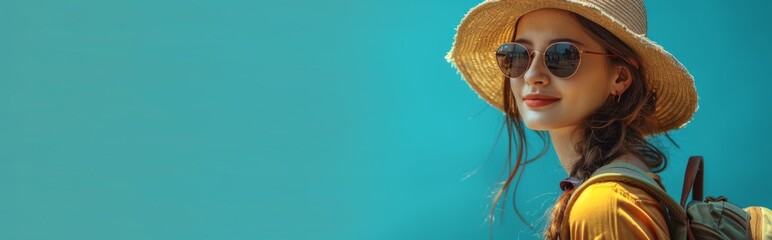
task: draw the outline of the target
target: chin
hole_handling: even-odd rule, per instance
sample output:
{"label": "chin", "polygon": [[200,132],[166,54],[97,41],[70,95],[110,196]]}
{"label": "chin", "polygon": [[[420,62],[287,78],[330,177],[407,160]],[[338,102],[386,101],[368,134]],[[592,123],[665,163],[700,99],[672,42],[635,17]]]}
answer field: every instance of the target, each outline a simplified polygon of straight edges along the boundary
{"label": "chin", "polygon": [[529,129],[537,131],[544,131],[549,130],[555,128],[550,125],[552,124],[546,124],[545,122],[541,121],[525,121],[524,119],[525,126]]}
{"label": "chin", "polygon": [[533,130],[543,131],[552,130],[558,129],[573,125],[563,117],[549,116],[527,116],[521,120],[527,128]]}
{"label": "chin", "polygon": [[523,120],[524,125],[529,129],[535,131],[550,131],[550,132],[559,130],[563,131],[566,129],[576,129],[579,123],[573,123],[560,118],[560,121],[541,120],[532,119],[528,120]]}

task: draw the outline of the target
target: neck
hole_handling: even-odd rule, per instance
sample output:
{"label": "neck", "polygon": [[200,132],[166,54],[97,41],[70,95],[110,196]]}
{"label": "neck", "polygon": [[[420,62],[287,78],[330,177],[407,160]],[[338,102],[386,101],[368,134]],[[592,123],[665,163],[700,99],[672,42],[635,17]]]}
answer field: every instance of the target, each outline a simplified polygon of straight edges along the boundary
{"label": "neck", "polygon": [[562,167],[563,167],[567,174],[570,174],[573,164],[578,161],[580,157],[579,153],[575,149],[575,147],[579,140],[580,140],[579,135],[574,132],[576,128],[572,126],[562,128],[550,130],[549,133],[554,148]]}
{"label": "neck", "polygon": [[[576,128],[573,126],[566,127],[557,129],[549,130],[549,134],[554,148],[559,160],[567,175],[570,175],[571,170],[573,169],[573,165],[580,159],[580,154],[575,149],[576,144],[581,140],[581,134],[575,132]],[[651,169],[640,160],[632,154],[628,153],[624,153],[610,162],[620,161],[632,164],[647,172]]]}

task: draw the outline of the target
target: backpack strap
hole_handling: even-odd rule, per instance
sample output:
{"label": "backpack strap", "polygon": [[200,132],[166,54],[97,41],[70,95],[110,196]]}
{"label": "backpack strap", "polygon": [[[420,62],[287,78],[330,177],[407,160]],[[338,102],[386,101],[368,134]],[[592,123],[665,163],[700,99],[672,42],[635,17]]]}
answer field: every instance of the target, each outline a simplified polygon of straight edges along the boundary
{"label": "backpack strap", "polygon": [[691,156],[688,163],[685,175],[680,203],[681,207],[686,207],[686,203],[687,197],[690,191],[692,191],[692,201],[702,201],[703,195],[703,171],[704,167],[703,160],[702,156]]}
{"label": "backpack strap", "polygon": [[[688,161],[687,168],[685,173],[682,192],[680,201],[680,205],[685,209],[686,209],[687,198],[689,193],[692,192],[692,201],[702,201],[703,197],[703,191],[704,165],[702,156],[691,156]],[[695,240],[695,236],[692,232],[691,227],[687,227],[687,239],[691,240]]]}
{"label": "backpack strap", "polygon": [[661,186],[658,184],[641,169],[631,164],[622,162],[612,162],[600,168],[593,173],[590,178],[585,181],[574,190],[566,206],[561,228],[560,239],[569,239],[570,227],[568,222],[570,211],[577,197],[589,186],[595,183],[614,181],[615,182],[622,182],[642,189],[653,197],[664,206],[667,213],[669,231],[672,239],[686,239],[687,229],[687,216],[685,210],[663,190]]}

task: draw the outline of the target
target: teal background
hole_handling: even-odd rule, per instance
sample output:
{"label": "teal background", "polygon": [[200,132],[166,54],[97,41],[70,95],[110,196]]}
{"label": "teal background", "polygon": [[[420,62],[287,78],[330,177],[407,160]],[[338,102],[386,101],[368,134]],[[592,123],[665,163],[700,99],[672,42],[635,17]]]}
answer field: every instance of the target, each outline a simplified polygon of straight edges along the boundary
{"label": "teal background", "polygon": [[[444,58],[452,43],[455,28],[466,12],[480,1],[208,1],[36,1],[0,0],[0,239],[489,239],[488,223],[484,220],[505,159],[505,141],[495,142],[503,116],[480,100]],[[767,18],[770,1],[712,2],[714,1],[647,1],[650,37],[676,56],[695,76],[701,107],[688,127],[671,133],[681,149],[662,141],[673,161],[662,175],[671,192],[679,186],[687,156],[701,154],[706,158],[706,195],[724,195],[739,205],[772,205],[768,150],[772,111],[768,103],[771,22]],[[515,202],[528,220],[536,223],[558,194],[557,182],[566,176],[551,149],[545,158],[528,167]],[[493,227],[495,239],[536,238],[515,216],[509,199],[503,221]],[[530,132],[532,152],[542,143]]]}

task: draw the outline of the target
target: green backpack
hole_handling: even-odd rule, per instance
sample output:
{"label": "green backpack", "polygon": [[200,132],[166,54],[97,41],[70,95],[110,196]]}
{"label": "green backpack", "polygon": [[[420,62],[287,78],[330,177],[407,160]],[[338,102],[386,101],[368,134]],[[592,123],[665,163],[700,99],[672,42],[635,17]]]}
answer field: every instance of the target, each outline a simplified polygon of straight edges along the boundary
{"label": "green backpack", "polygon": [[[620,162],[616,162],[608,164],[595,171],[591,177],[579,185],[568,202],[572,202],[584,188],[594,183],[611,181],[622,182],[638,187],[650,194],[662,204],[667,212],[668,224],[671,239],[755,239],[772,240],[772,212],[768,208],[756,206],[741,208],[729,202],[726,197],[708,197],[703,200],[703,156],[691,156],[685,174],[680,204],[671,198],[668,193],[641,169],[631,164]],[[692,200],[687,204],[687,198],[690,192],[692,193]],[[562,231],[568,230],[565,223]],[[560,234],[562,239],[569,234]]]}

